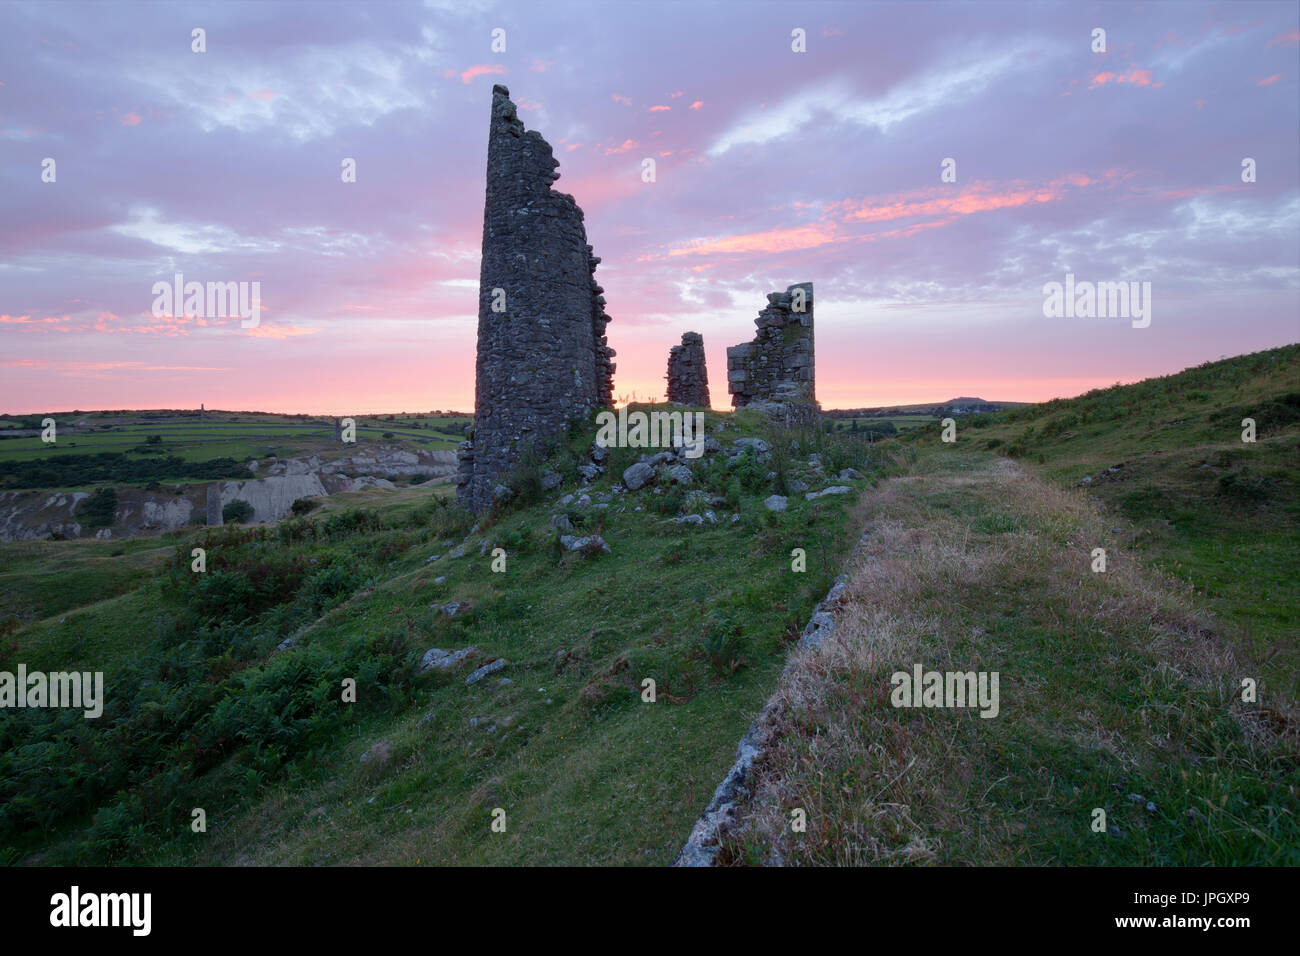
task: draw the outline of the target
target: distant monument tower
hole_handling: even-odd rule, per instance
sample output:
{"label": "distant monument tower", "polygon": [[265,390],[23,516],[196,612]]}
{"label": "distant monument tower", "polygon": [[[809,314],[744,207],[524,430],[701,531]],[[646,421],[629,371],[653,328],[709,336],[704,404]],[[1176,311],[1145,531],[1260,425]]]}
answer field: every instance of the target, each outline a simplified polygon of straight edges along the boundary
{"label": "distant monument tower", "polygon": [[480,280],[474,429],[471,440],[460,444],[457,499],[476,513],[491,506],[494,488],[507,476],[526,447],[563,433],[571,421],[612,404],[613,349],[607,346],[603,291],[593,276],[599,260],[587,242],[582,213],[572,196],[552,190],[558,164],[550,147],[537,131],[526,131],[505,86],[493,86]]}

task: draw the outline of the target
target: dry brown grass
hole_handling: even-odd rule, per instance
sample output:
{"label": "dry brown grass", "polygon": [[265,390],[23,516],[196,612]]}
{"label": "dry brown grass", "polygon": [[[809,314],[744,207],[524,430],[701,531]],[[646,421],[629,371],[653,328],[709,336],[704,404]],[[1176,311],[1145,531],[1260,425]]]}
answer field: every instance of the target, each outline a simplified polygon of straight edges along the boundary
{"label": "dry brown grass", "polygon": [[[756,767],[750,800],[727,842],[728,859],[821,864],[1033,863],[1044,860],[1041,834],[1059,825],[1061,775],[1079,779],[1075,792],[1096,783],[1070,763],[1091,755],[1120,772],[1141,773],[1155,761],[1205,757],[1208,724],[1229,710],[1239,719],[1248,749],[1287,749],[1262,719],[1244,719],[1236,688],[1244,668],[1187,589],[1135,565],[1087,498],[1042,482],[1007,459],[933,453],[864,499],[874,515],[857,553],[834,633],[818,650],[798,650],[779,687],[779,734]],[[1001,671],[1000,716],[985,721],[973,710],[897,710],[889,704],[889,675],[918,663],[928,670]],[[1090,570],[1094,546],[1108,550],[1105,574]],[[807,833],[791,832],[793,808],[807,811]],[[1059,749],[1066,755],[1060,768],[1049,755]]]}

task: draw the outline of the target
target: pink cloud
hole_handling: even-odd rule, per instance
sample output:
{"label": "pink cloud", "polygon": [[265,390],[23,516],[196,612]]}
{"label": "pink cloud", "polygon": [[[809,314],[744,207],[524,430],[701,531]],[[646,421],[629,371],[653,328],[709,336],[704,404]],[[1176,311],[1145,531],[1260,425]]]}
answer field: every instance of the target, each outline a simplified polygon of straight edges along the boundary
{"label": "pink cloud", "polygon": [[1278,34],[1269,40],[1266,45],[1266,49],[1275,45],[1282,46],[1300,46],[1300,29],[1295,29]]}
{"label": "pink cloud", "polygon": [[1059,186],[1064,185],[1062,181],[1046,186],[1014,189],[1001,193],[992,191],[987,185],[976,184],[957,196],[940,196],[922,199],[903,198],[876,204],[862,204],[852,200],[833,204],[831,208],[842,211],[845,222],[881,222],[897,219],[953,213],[964,215],[1051,201],[1060,198]]}
{"label": "pink cloud", "polygon": [[315,334],[320,330],[291,326],[260,325],[245,331],[252,337],[266,338],[280,340],[298,336]]}
{"label": "pink cloud", "polygon": [[[999,189],[988,184],[976,183],[958,195],[935,195],[935,189],[917,191],[884,201],[848,200],[829,204],[818,222],[796,227],[762,231],[690,242],[669,250],[667,256],[784,253],[817,248],[829,244],[867,242],[891,238],[910,238],[922,232],[951,225],[962,216],[1061,200],[1068,188],[1081,188],[1099,184],[1110,185],[1125,177],[1119,170],[1108,170],[1098,178],[1076,173],[1067,173],[1043,185],[1013,183]],[[890,230],[868,233],[845,231],[845,227],[913,218],[929,220],[902,225]],[[660,256],[643,256],[640,261],[652,261]]]}
{"label": "pink cloud", "polygon": [[1128,84],[1145,87],[1150,86],[1157,88],[1161,87],[1164,83],[1153,83],[1151,70],[1133,67],[1126,73],[1102,72],[1095,75],[1090,83],[1089,90],[1104,85],[1113,80],[1120,84]]}
{"label": "pink cloud", "polygon": [[622,103],[626,105],[631,105],[632,101],[628,98],[617,94],[612,94],[611,96],[612,100]]}
{"label": "pink cloud", "polygon": [[649,108],[649,111],[654,112],[671,111],[672,107],[667,105],[656,105]]}
{"label": "pink cloud", "polygon": [[697,240],[686,246],[669,250],[668,256],[699,255],[729,253],[740,254],[782,252],[814,248],[833,242],[836,238],[832,228],[827,224],[818,224],[785,229],[779,229],[708,240]]}
{"label": "pink cloud", "polygon": [[670,93],[670,98],[678,98],[685,94],[681,90],[674,92]]}
{"label": "pink cloud", "polygon": [[1266,78],[1259,80],[1256,85],[1259,86],[1268,86],[1277,83],[1281,78],[1281,74],[1274,74]]}
{"label": "pink cloud", "polygon": [[[4,314],[0,316],[0,324],[25,325],[35,326],[42,325],[54,325],[72,322],[71,316],[48,316],[38,319],[34,319],[29,315],[15,316]],[[61,329],[58,331],[67,331],[67,329]]]}
{"label": "pink cloud", "polygon": [[530,66],[530,72],[543,73],[555,64],[555,61],[547,61],[539,59],[534,59]]}
{"label": "pink cloud", "polygon": [[611,175],[606,172],[589,174],[586,178],[569,180],[569,191],[585,211],[590,212],[607,204],[621,200],[648,188],[636,174],[618,175]]}
{"label": "pink cloud", "polygon": [[130,112],[123,117],[120,121],[123,126],[136,126],[141,123],[141,116],[134,112]]}
{"label": "pink cloud", "polygon": [[494,74],[503,74],[507,72],[506,66],[500,64],[492,64],[490,65],[478,64],[470,67],[461,73],[460,76],[462,83],[467,84],[479,76]]}
{"label": "pink cloud", "polygon": [[262,89],[248,93],[248,98],[269,102],[275,98],[278,94],[268,89]]}
{"label": "pink cloud", "polygon": [[185,366],[181,365],[150,365],[142,362],[130,361],[104,361],[100,362],[78,361],[55,361],[40,359],[22,359],[3,363],[6,367],[22,368],[47,369],[65,374],[74,374],[80,372],[112,371],[122,369],[129,369],[137,371],[228,371],[222,367]]}
{"label": "pink cloud", "polygon": [[626,139],[620,146],[616,147],[606,148],[605,153],[606,155],[618,153],[623,153],[635,148],[641,144],[631,139]]}
{"label": "pink cloud", "polygon": [[703,101],[697,100],[692,103],[689,108],[692,110],[699,110],[704,105]]}

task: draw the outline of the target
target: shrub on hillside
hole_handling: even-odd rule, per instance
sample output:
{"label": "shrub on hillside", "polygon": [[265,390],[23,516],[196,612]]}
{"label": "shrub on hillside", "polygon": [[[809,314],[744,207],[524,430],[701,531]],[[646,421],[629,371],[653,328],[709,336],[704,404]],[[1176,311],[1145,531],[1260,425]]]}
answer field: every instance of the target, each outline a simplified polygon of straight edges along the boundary
{"label": "shrub on hillside", "polygon": [[113,523],[117,501],[116,490],[111,487],[102,487],[97,489],[87,498],[81,501],[76,510],[77,516],[80,521],[92,528],[110,527]]}
{"label": "shrub on hillside", "polygon": [[1271,481],[1266,477],[1258,474],[1246,466],[1238,472],[1232,472],[1221,476],[1217,482],[1218,494],[1238,501],[1255,503],[1268,499]]}
{"label": "shrub on hillside", "polygon": [[236,499],[225,505],[222,510],[223,521],[229,523],[243,523],[251,519],[254,514],[254,507],[248,502],[241,499]]}
{"label": "shrub on hillside", "polygon": [[741,633],[740,625],[726,612],[714,612],[703,627],[700,640],[700,646],[716,675],[723,676],[733,673],[746,664],[741,652],[746,651],[747,644]]}

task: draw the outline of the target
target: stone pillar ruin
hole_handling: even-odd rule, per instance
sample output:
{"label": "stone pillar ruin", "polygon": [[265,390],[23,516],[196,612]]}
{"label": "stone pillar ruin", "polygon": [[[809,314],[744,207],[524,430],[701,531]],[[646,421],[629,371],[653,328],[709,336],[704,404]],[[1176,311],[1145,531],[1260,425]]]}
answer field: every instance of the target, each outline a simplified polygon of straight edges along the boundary
{"label": "stone pillar ruin", "polygon": [[751,342],[727,348],[728,386],[734,407],[758,406],[774,418],[790,421],[815,421],[820,412],[815,395],[813,283],[807,282],[789,286],[784,293],[769,293],[767,307],[762,310],[756,320],[757,334]]}
{"label": "stone pillar ruin", "polygon": [[671,347],[667,375],[668,384],[666,400],[692,407],[709,407],[709,395],[702,335],[695,332],[682,333],[681,345]]}
{"label": "stone pillar ruin", "polygon": [[587,243],[582,211],[571,196],[551,189],[558,175],[552,149],[537,131],[526,131],[505,86],[493,86],[480,280],[474,435],[458,451],[457,499],[477,513],[492,505],[494,488],[509,474],[525,448],[564,433],[571,421],[612,404],[613,349],[607,346],[603,290],[593,277],[599,259]]}

